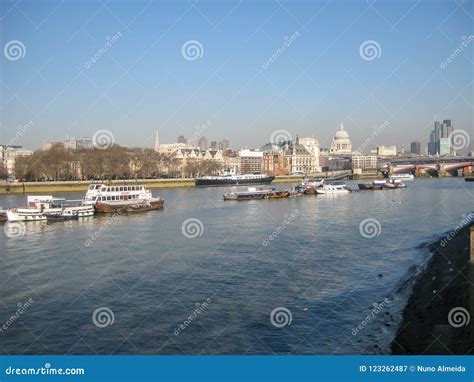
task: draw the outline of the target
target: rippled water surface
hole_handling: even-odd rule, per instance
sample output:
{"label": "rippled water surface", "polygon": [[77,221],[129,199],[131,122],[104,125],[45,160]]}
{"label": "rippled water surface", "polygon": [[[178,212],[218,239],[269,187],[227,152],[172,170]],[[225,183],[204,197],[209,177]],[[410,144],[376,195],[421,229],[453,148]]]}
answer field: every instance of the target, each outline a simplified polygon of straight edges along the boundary
{"label": "rippled water surface", "polygon": [[[473,210],[474,185],[459,178],[409,181],[407,190],[368,191],[336,196],[309,196],[269,201],[223,202],[224,188],[154,190],[154,194],[165,198],[165,211],[118,216],[102,216],[75,221],[47,224],[42,222],[28,223],[23,238],[9,238],[0,231],[0,353],[21,354],[256,354],[291,353],[297,354],[374,353],[387,352],[410,288],[410,279],[427,258],[428,252],[423,246],[461,222],[464,214]],[[24,203],[24,196],[0,196],[0,206],[9,207]],[[373,219],[375,232],[368,230],[363,238],[360,230],[363,219]],[[373,315],[374,304],[384,302],[382,308]],[[82,193],[64,195],[70,199],[82,198]],[[271,311],[281,308],[272,325]],[[192,218],[200,220],[189,221],[183,235],[183,222]]]}

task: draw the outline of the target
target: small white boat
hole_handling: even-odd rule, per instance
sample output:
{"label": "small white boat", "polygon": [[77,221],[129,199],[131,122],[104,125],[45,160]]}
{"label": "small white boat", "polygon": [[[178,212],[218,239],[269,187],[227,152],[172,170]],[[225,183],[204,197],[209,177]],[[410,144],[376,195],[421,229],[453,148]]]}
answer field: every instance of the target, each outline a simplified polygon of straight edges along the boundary
{"label": "small white boat", "polygon": [[40,221],[47,220],[47,216],[43,211],[35,209],[28,209],[16,208],[7,211],[7,218],[9,222],[30,221]]}
{"label": "small white boat", "polygon": [[348,189],[346,184],[343,182],[331,182],[327,183],[325,182],[321,188],[316,189],[316,193],[319,194],[344,194],[352,192],[352,190]]}
{"label": "small white boat", "polygon": [[48,219],[48,216],[54,215],[68,218],[77,216],[79,218],[93,216],[95,212],[93,206],[79,205],[72,205],[63,198],[55,198],[52,196],[38,196],[27,196],[28,208],[15,208],[7,211],[7,219],[12,222],[19,221],[43,221]]}
{"label": "small white boat", "polygon": [[398,180],[411,181],[415,178],[413,174],[409,174],[410,173],[406,174],[395,174],[390,176],[389,179],[392,180]]}

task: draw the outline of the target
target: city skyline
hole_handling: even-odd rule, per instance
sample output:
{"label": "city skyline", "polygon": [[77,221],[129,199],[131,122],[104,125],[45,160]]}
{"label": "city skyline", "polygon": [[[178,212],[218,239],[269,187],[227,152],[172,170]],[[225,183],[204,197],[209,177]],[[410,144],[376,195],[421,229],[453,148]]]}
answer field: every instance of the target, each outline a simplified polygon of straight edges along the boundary
{"label": "city skyline", "polygon": [[[202,151],[210,150],[230,150],[249,149],[264,150],[265,146],[278,144],[285,141],[297,141],[299,133],[295,135],[295,140],[289,131],[283,130],[274,131],[268,142],[262,143],[254,142],[251,146],[231,147],[228,139],[210,140],[205,135],[199,136],[195,134],[189,139],[181,133],[173,142],[162,142],[159,137],[159,131],[156,131],[154,144],[150,147],[141,147],[127,146],[116,141],[110,131],[104,130],[93,137],[73,137],[67,136],[65,140],[42,140],[40,149],[46,150],[54,145],[59,144],[74,150],[85,145],[89,148],[102,146],[101,139],[106,139],[106,147],[116,144],[123,147],[134,148],[153,148],[157,150],[161,144],[172,146],[176,143],[198,148]],[[436,156],[463,155],[471,153],[467,151],[470,141],[470,136],[463,130],[458,130],[451,123],[452,119],[439,121],[434,119],[434,128],[425,142],[416,141],[388,146],[393,147],[401,154],[408,153],[420,155]],[[385,147],[387,142],[383,144],[377,144],[376,138],[385,128],[386,124],[372,130],[370,136],[360,146],[349,149],[347,153],[373,154],[374,150],[380,147]],[[13,147],[24,148],[17,143],[31,125],[27,124],[24,128],[19,130],[14,138],[5,144],[0,143],[3,147]],[[324,146],[319,145],[319,139],[313,135],[307,138],[315,139],[321,149],[331,150],[332,142]],[[440,139],[444,139],[443,143],[447,151],[440,151]],[[341,121],[338,130],[344,130],[344,125]],[[457,143],[452,142],[457,139]]]}
{"label": "city skyline", "polygon": [[[407,145],[415,139],[425,147],[436,116],[450,116],[455,127],[472,136],[472,107],[469,101],[472,90],[472,37],[468,6],[454,2],[435,4],[430,2],[386,4],[377,2],[308,4],[290,3],[233,3],[221,4],[180,2],[171,4],[137,2],[121,8],[119,4],[68,4],[52,1],[40,6],[30,1],[17,4],[3,2],[0,6],[4,29],[1,41],[5,51],[2,60],[2,110],[0,140],[4,144],[16,137],[19,130],[32,120],[32,126],[14,142],[32,149],[40,148],[43,140],[55,140],[73,136],[93,136],[96,131],[106,129],[112,132],[117,143],[130,147],[153,147],[157,129],[163,142],[174,142],[178,132],[186,137],[193,137],[208,120],[203,136],[228,138],[234,147],[251,147],[269,142],[274,131],[285,130],[294,135],[317,137],[322,147],[328,147],[339,122],[343,121],[350,132],[354,148],[362,145],[374,129],[386,125],[381,134],[374,138],[374,146],[386,144]],[[11,56],[8,47],[15,41],[20,42],[20,57]],[[472,151],[472,143],[465,151]]]}

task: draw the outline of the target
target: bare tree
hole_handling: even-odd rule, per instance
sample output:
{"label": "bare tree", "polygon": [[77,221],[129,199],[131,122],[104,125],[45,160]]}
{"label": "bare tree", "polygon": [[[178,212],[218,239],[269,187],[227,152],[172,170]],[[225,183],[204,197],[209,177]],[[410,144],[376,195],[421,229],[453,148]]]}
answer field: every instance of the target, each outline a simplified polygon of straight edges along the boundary
{"label": "bare tree", "polygon": [[2,164],[0,164],[0,180],[5,180],[9,178],[8,173],[6,167]]}

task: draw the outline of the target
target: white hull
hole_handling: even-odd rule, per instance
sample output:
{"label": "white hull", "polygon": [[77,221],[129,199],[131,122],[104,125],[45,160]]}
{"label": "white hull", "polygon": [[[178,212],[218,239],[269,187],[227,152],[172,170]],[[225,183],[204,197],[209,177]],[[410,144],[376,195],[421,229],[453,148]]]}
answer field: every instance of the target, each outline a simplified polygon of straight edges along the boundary
{"label": "white hull", "polygon": [[79,218],[86,217],[90,217],[94,215],[95,211],[93,207],[91,206],[83,206],[79,207],[72,207],[64,208],[61,212],[61,216],[69,217],[70,216],[76,216],[76,214]]}
{"label": "white hull", "polygon": [[17,222],[24,221],[22,222],[33,221],[40,221],[47,220],[47,218],[45,214],[40,211],[36,211],[32,209],[26,209],[22,210],[11,210],[7,211],[7,217],[9,222]]}
{"label": "white hull", "polygon": [[402,175],[396,175],[390,176],[390,180],[396,180],[411,181],[415,179],[414,175],[410,174],[404,174]]}
{"label": "white hull", "polygon": [[318,189],[315,191],[319,194],[346,194],[351,192],[352,191],[346,190],[326,190]]}
{"label": "white hull", "polygon": [[93,206],[80,206],[76,207],[54,208],[43,209],[43,210],[31,208],[27,209],[16,209],[7,211],[7,215],[8,221],[13,222],[24,221],[22,222],[35,221],[42,221],[47,220],[47,214],[53,214],[62,216],[67,217],[73,216],[77,216],[80,218],[93,216],[95,212]]}
{"label": "white hull", "polygon": [[332,184],[324,184],[323,187],[316,189],[317,194],[346,194],[351,192],[344,183],[338,182],[336,182]]}

